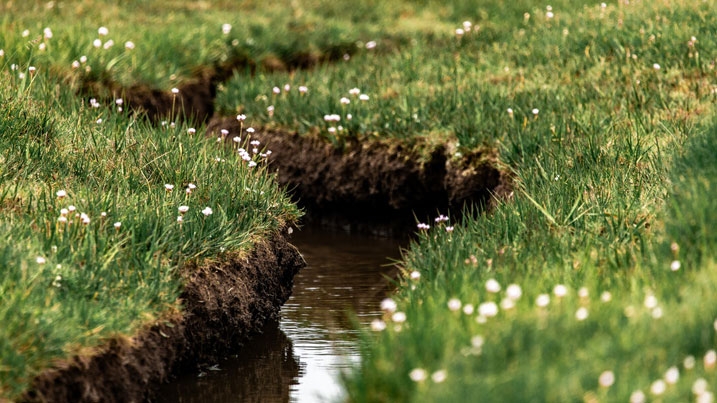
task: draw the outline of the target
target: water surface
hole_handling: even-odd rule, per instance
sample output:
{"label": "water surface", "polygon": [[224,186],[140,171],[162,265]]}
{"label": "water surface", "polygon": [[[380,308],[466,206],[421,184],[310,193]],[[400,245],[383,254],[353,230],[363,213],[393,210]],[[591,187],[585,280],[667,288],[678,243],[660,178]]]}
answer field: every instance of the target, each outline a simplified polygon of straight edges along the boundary
{"label": "water surface", "polygon": [[308,264],[296,277],[292,296],[282,308],[280,323],[269,323],[262,334],[242,348],[241,353],[200,374],[190,374],[162,387],[159,398],[160,402],[311,402],[334,401],[341,398],[341,389],[337,377],[359,359],[357,340],[352,319],[365,325],[380,315],[379,304],[391,288],[389,279],[395,275],[395,269],[391,263],[399,257],[400,242],[392,239],[345,233],[338,229],[332,230],[310,227],[294,232],[291,242],[300,250]]}

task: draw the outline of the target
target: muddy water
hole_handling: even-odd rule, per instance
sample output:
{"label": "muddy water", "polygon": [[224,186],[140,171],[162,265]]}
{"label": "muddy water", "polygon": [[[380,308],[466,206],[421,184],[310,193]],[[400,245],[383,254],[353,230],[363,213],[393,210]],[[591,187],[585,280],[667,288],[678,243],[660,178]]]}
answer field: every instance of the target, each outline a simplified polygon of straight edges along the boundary
{"label": "muddy water", "polygon": [[282,309],[280,323],[269,324],[262,335],[243,347],[240,355],[232,357],[201,373],[188,375],[162,387],[158,402],[310,402],[335,401],[342,396],[337,376],[359,358],[358,347],[352,317],[365,325],[380,315],[378,308],[380,300],[389,292],[390,286],[387,277],[393,277],[395,270],[390,263],[399,257],[399,242],[391,239],[358,235],[349,235],[339,230],[305,228],[299,232],[295,232],[291,242],[299,248],[308,264],[296,277],[292,296]]}

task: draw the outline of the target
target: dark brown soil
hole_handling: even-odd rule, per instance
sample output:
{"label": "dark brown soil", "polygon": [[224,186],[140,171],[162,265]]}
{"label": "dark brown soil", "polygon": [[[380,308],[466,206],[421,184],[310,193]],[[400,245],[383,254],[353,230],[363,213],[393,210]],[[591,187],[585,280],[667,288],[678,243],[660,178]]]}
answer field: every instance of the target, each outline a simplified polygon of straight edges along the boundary
{"label": "dark brown soil", "polygon": [[281,234],[277,234],[270,240],[258,245],[245,257],[229,254],[218,257],[215,261],[186,265],[183,269],[187,284],[181,296],[184,306],[183,313],[173,313],[131,338],[113,338],[93,354],[77,357],[39,375],[21,401],[31,402],[139,402],[151,397],[153,389],[175,372],[197,367],[203,364],[214,363],[227,355],[235,352],[254,334],[261,330],[267,321],[277,320],[280,306],[290,297],[294,275],[306,264],[299,253]]}
{"label": "dark brown soil", "polygon": [[[350,217],[366,219],[370,216],[388,217],[402,212],[427,213],[435,215],[438,210],[459,212],[465,205],[488,207],[493,195],[500,197],[507,194],[510,182],[508,176],[498,168],[496,150],[479,150],[458,159],[451,158],[443,145],[408,145],[398,140],[386,141],[349,139],[340,149],[320,137],[276,130],[258,130],[252,136],[252,140],[258,140],[273,153],[268,157],[271,170],[276,172],[279,183],[287,187],[310,213],[318,211],[322,213],[340,211]],[[230,130],[227,139],[239,134],[239,122],[233,118],[212,118],[207,129],[207,135],[217,136],[221,129]]]}

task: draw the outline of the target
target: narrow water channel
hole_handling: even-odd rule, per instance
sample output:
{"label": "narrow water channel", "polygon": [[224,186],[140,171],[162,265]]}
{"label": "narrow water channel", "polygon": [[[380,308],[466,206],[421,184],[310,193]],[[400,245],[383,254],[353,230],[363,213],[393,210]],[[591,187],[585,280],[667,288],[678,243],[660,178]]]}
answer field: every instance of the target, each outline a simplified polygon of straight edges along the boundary
{"label": "narrow water channel", "polygon": [[380,315],[379,304],[391,289],[388,279],[396,274],[391,263],[399,257],[400,244],[397,240],[371,236],[350,234],[337,230],[309,227],[294,233],[291,242],[300,250],[308,264],[295,278],[293,294],[281,310],[281,322],[268,324],[263,334],[243,347],[241,353],[200,374],[189,374],[163,386],[157,402],[293,402],[297,403],[335,401],[342,396],[338,377],[340,373],[359,358],[356,333],[350,317],[356,317],[360,323],[366,324]]}

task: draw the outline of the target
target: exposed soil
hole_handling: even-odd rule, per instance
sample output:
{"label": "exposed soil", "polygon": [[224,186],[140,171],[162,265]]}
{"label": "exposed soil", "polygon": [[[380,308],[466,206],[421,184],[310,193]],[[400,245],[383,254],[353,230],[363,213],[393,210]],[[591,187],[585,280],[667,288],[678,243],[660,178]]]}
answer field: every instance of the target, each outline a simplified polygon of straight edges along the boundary
{"label": "exposed soil", "polygon": [[187,282],[181,297],[184,307],[183,312],[168,314],[166,318],[139,332],[137,336],[130,338],[113,338],[89,356],[77,356],[39,375],[21,401],[31,402],[139,402],[150,398],[154,387],[168,379],[172,373],[194,369],[203,364],[214,363],[229,354],[236,352],[252,335],[261,330],[267,321],[277,320],[280,307],[289,298],[293,285],[293,277],[306,264],[297,250],[279,233],[271,239],[258,245],[246,256],[226,254],[213,261],[184,265],[183,274]]}
{"label": "exposed soil", "polygon": [[[495,150],[478,150],[458,158],[452,158],[443,145],[428,145],[410,146],[398,141],[362,141],[349,138],[340,149],[318,136],[275,130],[258,130],[252,136],[252,140],[258,140],[273,153],[268,157],[271,170],[276,172],[278,182],[287,187],[301,205],[307,208],[309,213],[318,212],[323,216],[339,210],[348,219],[365,220],[371,216],[387,219],[400,213],[413,212],[419,217],[424,213],[435,216],[437,210],[460,212],[464,205],[475,205],[480,209],[489,207],[493,195],[499,197],[507,195],[511,186],[508,175],[497,168],[497,156]],[[240,124],[235,118],[214,118],[209,122],[206,135],[218,136],[222,129],[229,130],[228,139],[240,134]],[[408,214],[410,221],[415,219]]]}

